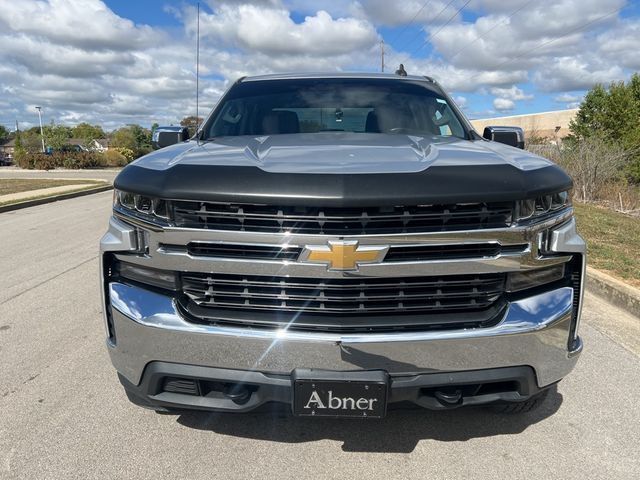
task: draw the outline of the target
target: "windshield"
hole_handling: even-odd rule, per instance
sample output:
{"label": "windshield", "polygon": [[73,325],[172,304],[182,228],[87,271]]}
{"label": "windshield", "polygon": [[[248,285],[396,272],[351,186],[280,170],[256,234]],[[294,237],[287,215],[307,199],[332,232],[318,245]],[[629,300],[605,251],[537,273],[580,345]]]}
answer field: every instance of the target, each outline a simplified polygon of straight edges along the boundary
{"label": "windshield", "polygon": [[309,79],[250,81],[234,86],[224,98],[205,127],[205,138],[247,135],[269,135],[326,132],[381,133],[466,137],[464,127],[447,99],[425,82],[408,80],[319,78]]}

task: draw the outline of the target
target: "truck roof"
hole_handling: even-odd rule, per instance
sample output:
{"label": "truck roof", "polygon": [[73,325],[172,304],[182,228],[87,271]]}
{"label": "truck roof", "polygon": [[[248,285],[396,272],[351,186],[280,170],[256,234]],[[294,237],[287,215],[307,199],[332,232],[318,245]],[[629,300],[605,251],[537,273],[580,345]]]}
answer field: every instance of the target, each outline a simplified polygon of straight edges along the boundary
{"label": "truck roof", "polygon": [[251,76],[244,77],[239,81],[243,82],[272,80],[295,79],[330,78],[358,78],[395,80],[400,81],[404,80],[419,81],[426,81],[432,83],[436,83],[431,77],[415,75],[401,76],[391,73],[357,72],[293,72],[289,73],[279,73]]}

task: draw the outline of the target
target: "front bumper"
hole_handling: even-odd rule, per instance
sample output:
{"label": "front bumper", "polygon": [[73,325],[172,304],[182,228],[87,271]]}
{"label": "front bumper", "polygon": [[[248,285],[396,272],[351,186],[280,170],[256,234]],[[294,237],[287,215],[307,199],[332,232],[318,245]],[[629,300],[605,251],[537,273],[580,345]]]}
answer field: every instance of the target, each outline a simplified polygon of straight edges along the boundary
{"label": "front bumper", "polygon": [[[511,303],[501,322],[493,327],[476,329],[424,332],[341,335],[224,327],[188,323],[179,313],[172,298],[135,286],[114,282],[109,285],[109,296],[111,303],[111,324],[115,337],[108,344],[112,362],[129,387],[141,385],[147,367],[154,362],[230,370],[238,372],[236,380],[244,375],[283,376],[288,377],[295,368],[310,368],[343,371],[383,369],[394,379],[432,374],[445,374],[443,381],[450,375],[510,367],[530,367],[534,375],[536,388],[540,389],[559,381],[573,369],[582,346],[580,341],[574,343],[571,350],[567,347],[571,330],[573,288],[563,287]],[[283,401],[287,394],[279,393],[276,397],[266,396],[263,401]],[[188,406],[190,398],[183,398],[182,403],[174,397],[170,404]],[[520,392],[519,396],[500,399],[516,401],[530,394]],[[158,393],[143,389],[144,395],[152,397]],[[421,380],[416,380],[417,389],[422,388]]]}

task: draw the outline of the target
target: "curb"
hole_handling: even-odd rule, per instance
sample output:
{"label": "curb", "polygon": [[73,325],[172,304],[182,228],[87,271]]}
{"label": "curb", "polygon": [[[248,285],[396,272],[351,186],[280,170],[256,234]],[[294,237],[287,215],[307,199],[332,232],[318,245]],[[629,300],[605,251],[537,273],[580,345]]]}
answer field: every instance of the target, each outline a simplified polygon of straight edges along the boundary
{"label": "curb", "polygon": [[607,274],[587,266],[587,286],[588,290],[612,304],[639,318],[640,318],[640,289],[631,286]]}
{"label": "curb", "polygon": [[113,185],[105,185],[100,187],[57,195],[36,199],[26,201],[3,206],[0,206],[0,213],[12,211],[39,205],[56,202],[56,201],[69,199],[99,193],[113,189]]}

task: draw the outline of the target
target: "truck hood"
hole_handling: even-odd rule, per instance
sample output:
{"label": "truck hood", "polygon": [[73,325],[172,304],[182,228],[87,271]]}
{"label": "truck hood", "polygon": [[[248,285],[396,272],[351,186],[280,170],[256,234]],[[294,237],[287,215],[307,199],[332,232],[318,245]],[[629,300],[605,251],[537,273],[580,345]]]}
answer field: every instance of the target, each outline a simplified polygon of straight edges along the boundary
{"label": "truck hood", "polygon": [[529,198],[570,188],[572,181],[562,170],[550,161],[522,150],[483,140],[470,141],[447,137],[425,137],[364,133],[359,134],[329,132],[323,133],[245,137],[230,137],[208,142],[190,141],[159,150],[139,159],[123,169],[114,182],[116,188],[161,198],[242,203],[276,203],[282,205],[351,206],[507,201]]}
{"label": "truck hood", "polygon": [[358,134],[327,132],[289,135],[227,137],[216,141],[196,143],[192,141],[155,152],[138,160],[136,164],[145,168],[164,170],[179,164],[185,165],[255,167],[270,173],[352,174],[407,173],[421,172],[432,165],[466,166],[509,164],[524,171],[548,166],[550,161],[522,150],[483,140],[471,141],[448,137],[419,137],[415,136],[365,133]]}

